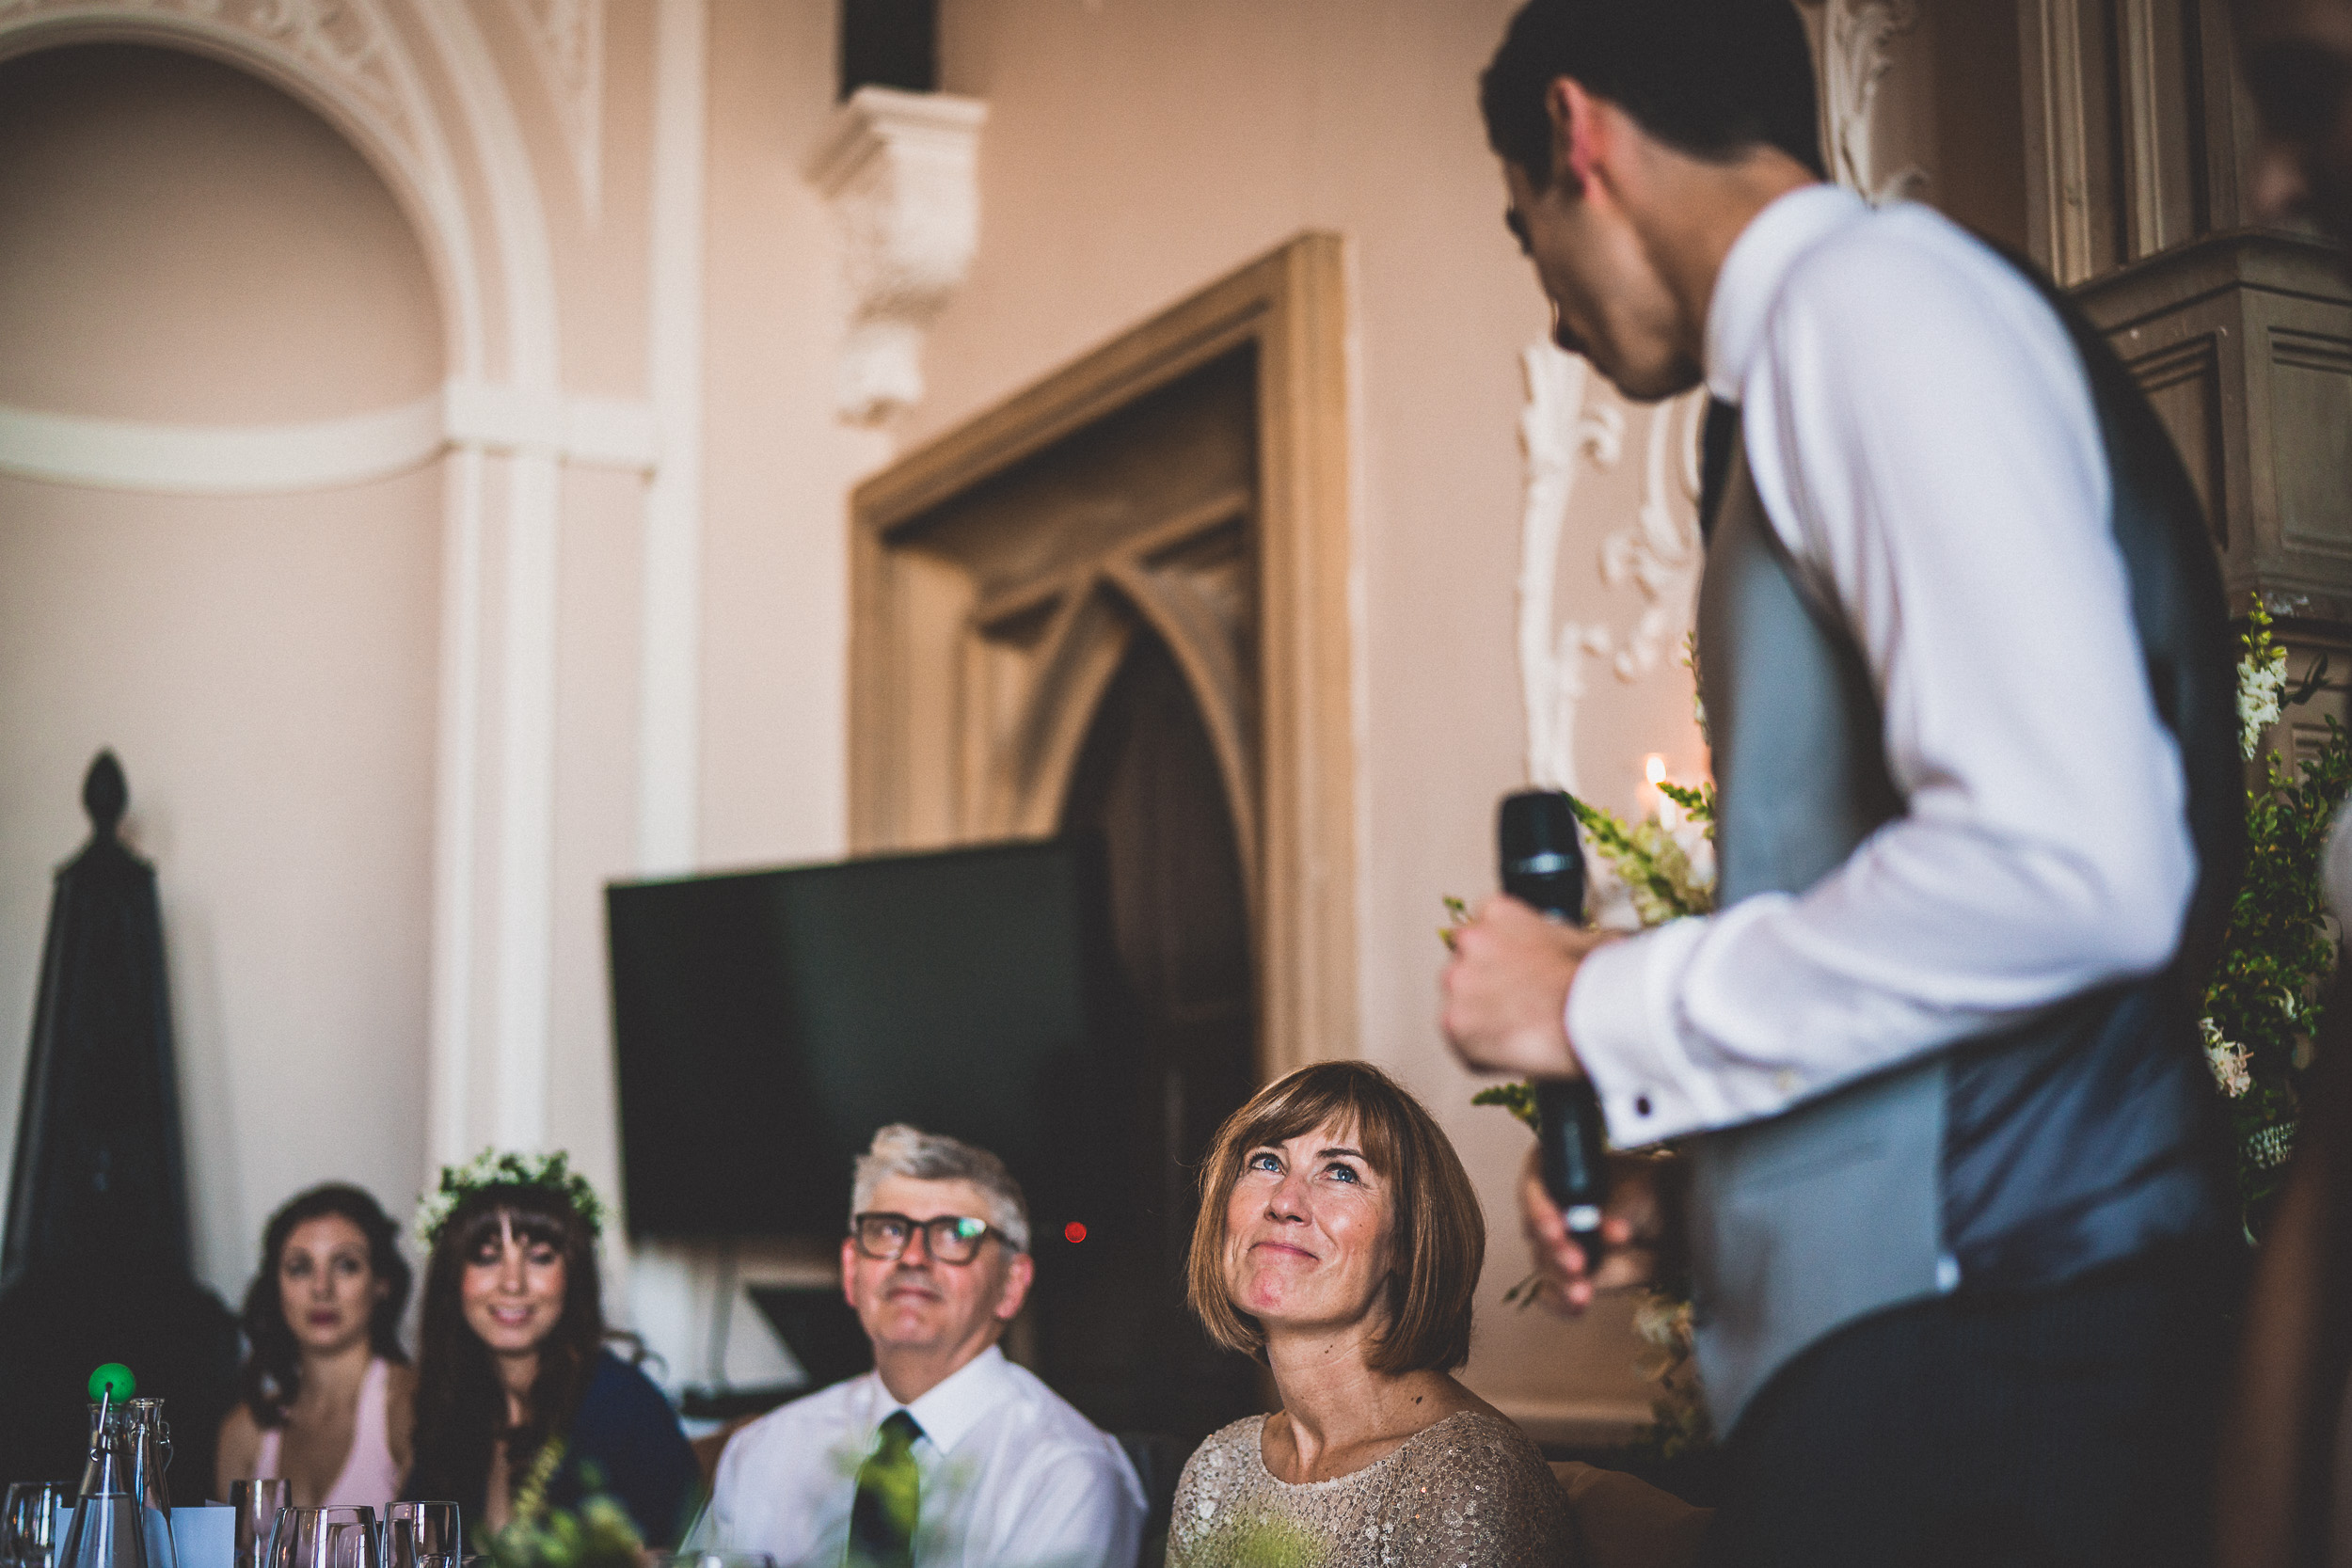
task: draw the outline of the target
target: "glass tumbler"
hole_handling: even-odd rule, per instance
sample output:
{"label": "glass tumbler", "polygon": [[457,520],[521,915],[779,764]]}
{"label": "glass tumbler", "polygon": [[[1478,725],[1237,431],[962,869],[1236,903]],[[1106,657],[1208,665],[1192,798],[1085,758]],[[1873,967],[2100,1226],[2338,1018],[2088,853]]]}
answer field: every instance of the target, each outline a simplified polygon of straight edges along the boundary
{"label": "glass tumbler", "polygon": [[230,1502],[234,1512],[234,1537],[233,1568],[262,1568],[278,1513],[291,1505],[291,1482],[282,1479],[249,1479],[231,1481]]}
{"label": "glass tumbler", "polygon": [[262,1568],[382,1568],[373,1509],[362,1506],[284,1507],[278,1514]]}
{"label": "glass tumbler", "polygon": [[452,1501],[398,1501],[389,1505],[386,1523],[383,1568],[423,1568],[422,1559],[456,1556],[464,1552],[459,1506]]}
{"label": "glass tumbler", "polygon": [[0,1516],[0,1555],[10,1568],[53,1568],[58,1536],[76,1501],[74,1486],[62,1482],[16,1482],[8,1488],[5,1514]]}

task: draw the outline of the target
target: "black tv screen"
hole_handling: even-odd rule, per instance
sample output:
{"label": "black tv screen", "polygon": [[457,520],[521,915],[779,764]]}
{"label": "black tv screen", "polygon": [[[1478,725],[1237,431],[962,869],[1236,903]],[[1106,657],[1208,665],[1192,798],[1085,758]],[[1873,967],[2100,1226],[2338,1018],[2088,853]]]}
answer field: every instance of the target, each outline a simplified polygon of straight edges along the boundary
{"label": "black tv screen", "polygon": [[1065,1201],[1056,1151],[1074,1155],[1102,1118],[1114,1064],[1099,1032],[1105,933],[1099,852],[1085,841],[1055,840],[865,859],[796,868],[609,886],[607,899],[625,1189],[631,1233],[675,1239],[835,1236],[846,1228],[851,1163],[882,1124],[904,1120],[994,1149],[1023,1180],[1041,1227]]}

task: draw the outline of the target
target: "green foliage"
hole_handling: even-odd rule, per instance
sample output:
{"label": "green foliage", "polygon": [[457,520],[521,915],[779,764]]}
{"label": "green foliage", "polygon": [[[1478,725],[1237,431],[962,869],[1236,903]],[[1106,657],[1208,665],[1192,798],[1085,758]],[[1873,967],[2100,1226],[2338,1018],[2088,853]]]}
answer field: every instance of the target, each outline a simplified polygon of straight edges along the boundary
{"label": "green foliage", "polygon": [[[1710,913],[1714,907],[1713,878],[1697,873],[1679,841],[1660,822],[1648,818],[1629,826],[1613,813],[1580,800],[1575,801],[1576,814],[1596,849],[1626,884],[1642,925],[1645,928],[1677,918]],[[1663,784],[1658,787],[1712,831],[1714,794],[1711,784],[1697,791]]]}
{"label": "green foliage", "polygon": [[[1626,885],[1641,924],[1647,928],[1676,918],[1709,913],[1714,908],[1713,878],[1694,867],[1681,843],[1656,819],[1629,825],[1613,813],[1576,799],[1573,808],[1596,850]],[[1713,1438],[1698,1386],[1691,1338],[1690,1287],[1687,1279],[1659,1280],[1637,1312],[1637,1323],[1648,1347],[1639,1370],[1658,1387],[1646,1448],[1667,1458],[1710,1446]],[[1472,1104],[1502,1106],[1539,1135],[1541,1123],[1533,1085],[1522,1082],[1491,1086],[1473,1095]],[[1711,782],[1694,789],[1661,782],[1657,787],[1712,839],[1716,794]],[[1522,1279],[1504,1293],[1503,1302],[1523,1308],[1535,1303],[1541,1283],[1540,1272]],[[1459,900],[1447,898],[1448,911],[1457,926],[1469,916]],[[1452,945],[1452,927],[1440,931]]]}
{"label": "green foliage", "polygon": [[1540,1132],[1540,1117],[1532,1085],[1526,1082],[1516,1082],[1493,1086],[1480,1091],[1471,1098],[1473,1105],[1502,1105],[1520,1120],[1533,1132]]}
{"label": "green foliage", "polygon": [[1712,824],[1715,819],[1716,796],[1714,786],[1711,780],[1696,789],[1676,784],[1670,781],[1661,781],[1656,786],[1663,796],[1677,803],[1690,819]]}
{"label": "green foliage", "polygon": [[566,1448],[561,1438],[552,1438],[541,1449],[515,1493],[513,1518],[484,1544],[497,1568],[640,1568],[644,1546],[623,1505],[601,1490],[604,1479],[596,1466],[583,1463],[580,1472],[590,1493],[576,1511],[549,1508],[545,1495],[562,1465]]}
{"label": "green foliage", "polygon": [[[2329,825],[2352,781],[2352,737],[2328,715],[2322,744],[2296,763],[2268,752],[2247,800],[2248,863],[2204,999],[2206,1053],[2228,1105],[2233,1128],[2242,1215],[2249,1236],[2256,1236],[2282,1180],[2300,1105],[2300,1091],[2336,951],[2322,892],[2320,867]],[[2325,675],[2324,663],[2292,693],[2283,693],[2285,653],[2274,643],[2270,618],[2257,602],[2244,635],[2245,658],[2240,663],[2240,709],[2245,721],[2275,720],[2281,709],[2310,700]]]}

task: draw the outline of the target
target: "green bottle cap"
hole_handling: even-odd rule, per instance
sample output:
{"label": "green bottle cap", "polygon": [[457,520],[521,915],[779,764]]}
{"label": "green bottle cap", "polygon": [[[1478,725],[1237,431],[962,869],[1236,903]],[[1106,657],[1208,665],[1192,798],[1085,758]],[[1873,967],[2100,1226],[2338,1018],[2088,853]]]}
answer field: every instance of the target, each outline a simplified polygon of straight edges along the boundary
{"label": "green bottle cap", "polygon": [[87,1386],[89,1399],[98,1400],[109,1394],[118,1402],[131,1398],[135,1389],[135,1380],[129,1367],[119,1362],[108,1362],[98,1367],[91,1372]]}

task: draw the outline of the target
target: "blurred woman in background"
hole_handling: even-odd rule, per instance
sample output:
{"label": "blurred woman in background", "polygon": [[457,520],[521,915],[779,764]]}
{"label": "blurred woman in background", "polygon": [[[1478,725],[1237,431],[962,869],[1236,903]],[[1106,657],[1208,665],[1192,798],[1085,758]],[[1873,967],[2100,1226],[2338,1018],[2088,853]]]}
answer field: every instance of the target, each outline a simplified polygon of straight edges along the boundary
{"label": "blurred woman in background", "polygon": [[329,1183],[300,1194],[277,1211],[265,1227],[259,1271],[246,1295],[241,1324],[249,1350],[240,1374],[240,1402],[223,1421],[216,1451],[215,1497],[227,1497],[233,1479],[285,1479],[295,1505],[353,1504],[383,1509],[397,1493],[409,1457],[415,1376],[397,1337],[412,1277],[397,1247],[397,1228],[370,1194],[355,1186]]}
{"label": "blurred woman in background", "polygon": [[446,1170],[419,1224],[429,1247],[422,1314],[414,1464],[405,1491],[408,1497],[456,1501],[468,1522],[496,1532],[516,1516],[518,1497],[567,1507],[596,1492],[620,1500],[648,1545],[675,1542],[700,1471],[664,1396],[642,1372],[607,1349],[596,1245],[603,1215],[595,1193],[558,1155],[485,1155],[465,1168]]}

